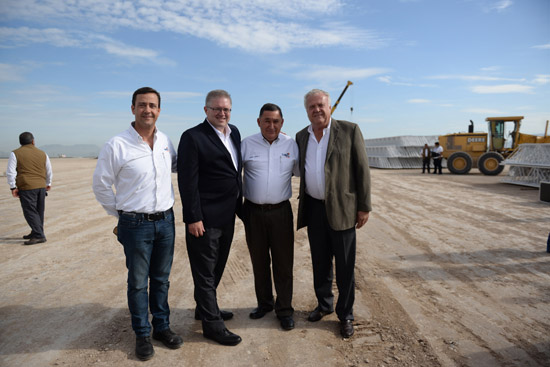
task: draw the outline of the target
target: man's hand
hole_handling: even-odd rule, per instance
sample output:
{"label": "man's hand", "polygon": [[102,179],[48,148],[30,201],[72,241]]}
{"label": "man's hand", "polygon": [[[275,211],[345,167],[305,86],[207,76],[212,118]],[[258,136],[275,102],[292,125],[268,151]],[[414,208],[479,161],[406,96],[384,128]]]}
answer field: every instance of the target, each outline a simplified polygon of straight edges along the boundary
{"label": "man's hand", "polygon": [[50,191],[51,187],[52,186],[46,186],[46,191]]}
{"label": "man's hand", "polygon": [[193,223],[192,223],[188,225],[188,230],[190,234],[196,237],[202,237],[205,231],[202,220],[197,222]]}
{"label": "man's hand", "polygon": [[17,198],[19,197],[18,193],[18,189],[17,188],[13,190],[11,190],[11,192],[13,197]]}
{"label": "man's hand", "polygon": [[356,229],[360,229],[364,224],[366,224],[369,218],[369,212],[358,211],[357,214],[356,225]]}

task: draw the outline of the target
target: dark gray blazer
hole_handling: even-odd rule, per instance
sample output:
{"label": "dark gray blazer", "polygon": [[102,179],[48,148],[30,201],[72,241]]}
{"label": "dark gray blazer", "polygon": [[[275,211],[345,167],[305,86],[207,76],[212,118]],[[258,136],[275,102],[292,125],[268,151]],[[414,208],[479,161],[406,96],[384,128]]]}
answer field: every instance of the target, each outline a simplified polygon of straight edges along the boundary
{"label": "dark gray blazer", "polygon": [[[364,140],[359,127],[355,124],[347,121],[332,119],[325,164],[325,206],[330,227],[334,230],[346,230],[355,226],[357,211],[371,212],[370,179],[370,173]],[[300,179],[299,202],[297,224],[298,229],[307,226],[305,191],[305,160],[309,134],[307,127],[297,133],[296,138],[300,154],[299,166],[300,170]]]}

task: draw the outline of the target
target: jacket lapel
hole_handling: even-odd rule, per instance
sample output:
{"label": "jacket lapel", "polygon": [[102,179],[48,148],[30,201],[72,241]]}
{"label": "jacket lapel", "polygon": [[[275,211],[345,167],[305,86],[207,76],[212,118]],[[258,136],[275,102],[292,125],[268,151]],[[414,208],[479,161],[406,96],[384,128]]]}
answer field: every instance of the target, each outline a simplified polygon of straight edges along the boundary
{"label": "jacket lapel", "polygon": [[334,149],[335,149],[337,144],[335,143],[338,136],[339,130],[340,128],[337,120],[333,119],[331,119],[330,137],[329,138],[327,149],[326,158],[325,162],[327,162]]}
{"label": "jacket lapel", "polygon": [[232,167],[234,166],[233,163],[230,153],[222,142],[217,134],[207,120],[205,119],[203,123],[203,128],[206,134],[216,147],[222,151],[228,160]]}

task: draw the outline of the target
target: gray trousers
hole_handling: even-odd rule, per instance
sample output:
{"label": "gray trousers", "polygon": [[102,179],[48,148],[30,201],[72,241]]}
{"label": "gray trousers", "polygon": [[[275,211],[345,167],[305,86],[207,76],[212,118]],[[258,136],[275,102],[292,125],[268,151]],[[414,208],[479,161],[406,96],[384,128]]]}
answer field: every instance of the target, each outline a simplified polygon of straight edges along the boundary
{"label": "gray trousers", "polygon": [[39,189],[27,190],[19,190],[18,192],[23,213],[26,220],[31,229],[31,236],[34,238],[45,238],[43,226],[44,226],[44,217],[46,188],[40,188]]}

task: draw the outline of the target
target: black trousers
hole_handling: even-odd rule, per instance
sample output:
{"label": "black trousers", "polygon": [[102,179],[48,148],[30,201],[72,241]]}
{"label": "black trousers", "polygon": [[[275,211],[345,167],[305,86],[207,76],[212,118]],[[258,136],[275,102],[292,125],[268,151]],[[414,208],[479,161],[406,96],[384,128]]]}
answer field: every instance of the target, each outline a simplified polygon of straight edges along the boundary
{"label": "black trousers", "polygon": [[430,158],[423,158],[422,174],[423,173],[424,173],[426,168],[427,168],[427,172],[430,173]]}
{"label": "black trousers", "polygon": [[45,238],[44,229],[44,216],[45,206],[46,188],[40,188],[39,189],[25,190],[19,190],[18,192],[23,213],[26,220],[31,229],[31,236],[34,238]]}
{"label": "black trousers", "polygon": [[355,287],[354,272],[356,253],[356,236],[355,227],[341,231],[336,231],[330,228],[328,221],[324,202],[306,195],[307,229],[313,266],[314,288],[319,308],[324,311],[333,311],[333,304],[334,296],[332,292],[333,270],[333,258],[336,271],[336,282],[339,294],[336,306],[336,312],[339,320],[353,320],[353,307],[355,296]]}
{"label": "black trousers", "polygon": [[434,162],[434,174],[438,172],[440,175],[442,172],[442,158],[438,158],[433,160]]}
{"label": "black trousers", "polygon": [[194,297],[197,305],[197,309],[202,318],[202,329],[215,332],[221,330],[226,327],[221,316],[217,301],[217,288],[221,280],[229,254],[234,232],[234,220],[229,224],[223,227],[209,228],[205,228],[205,232],[202,237],[196,237],[190,234],[186,225],[186,238],[187,248],[194,284]]}
{"label": "black trousers", "polygon": [[[258,205],[246,200],[243,206],[243,222],[245,226],[246,239],[253,267],[255,290],[258,308],[268,311],[275,309],[276,314],[280,317],[293,315],[293,310],[292,306],[294,242],[293,215],[291,205],[288,200],[278,205]],[[277,296],[274,303],[271,274],[273,270],[273,281]]]}

